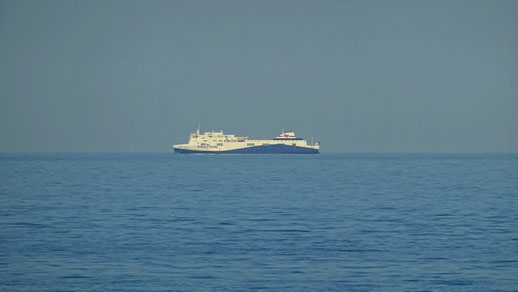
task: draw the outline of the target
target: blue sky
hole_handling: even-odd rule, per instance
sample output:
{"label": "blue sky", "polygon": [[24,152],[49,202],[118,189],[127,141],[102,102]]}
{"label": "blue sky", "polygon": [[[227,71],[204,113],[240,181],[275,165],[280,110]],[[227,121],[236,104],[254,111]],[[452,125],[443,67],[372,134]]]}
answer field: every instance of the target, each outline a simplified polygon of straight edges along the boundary
{"label": "blue sky", "polygon": [[282,127],[296,131],[298,136],[320,140],[323,152],[518,152],[518,3],[514,1],[57,1],[0,1],[0,151],[170,151],[171,145],[186,142],[190,131],[200,122],[202,130],[218,130],[254,138],[267,138],[277,135]]}

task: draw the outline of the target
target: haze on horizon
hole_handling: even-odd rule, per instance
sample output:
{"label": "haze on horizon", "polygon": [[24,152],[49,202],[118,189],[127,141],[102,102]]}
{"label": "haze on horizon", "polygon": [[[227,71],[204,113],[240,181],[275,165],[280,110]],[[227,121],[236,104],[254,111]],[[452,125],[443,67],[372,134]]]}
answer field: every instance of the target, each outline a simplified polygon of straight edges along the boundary
{"label": "haze on horizon", "polygon": [[254,138],[276,137],[282,128],[294,130],[299,137],[320,139],[324,152],[518,152],[518,1],[244,1],[34,1],[0,0],[0,151],[58,152],[63,151],[170,151],[173,144],[186,142],[189,134],[200,122],[202,130],[218,130]]}

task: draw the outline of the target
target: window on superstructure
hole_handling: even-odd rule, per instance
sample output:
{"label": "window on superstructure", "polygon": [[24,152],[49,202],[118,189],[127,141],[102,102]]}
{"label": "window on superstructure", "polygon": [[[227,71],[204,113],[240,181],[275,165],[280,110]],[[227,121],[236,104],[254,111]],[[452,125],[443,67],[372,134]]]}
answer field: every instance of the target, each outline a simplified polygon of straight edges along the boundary
{"label": "window on superstructure", "polygon": [[217,143],[218,146],[223,146],[223,144],[221,143]]}
{"label": "window on superstructure", "polygon": [[247,146],[254,146],[254,143],[247,143]]}

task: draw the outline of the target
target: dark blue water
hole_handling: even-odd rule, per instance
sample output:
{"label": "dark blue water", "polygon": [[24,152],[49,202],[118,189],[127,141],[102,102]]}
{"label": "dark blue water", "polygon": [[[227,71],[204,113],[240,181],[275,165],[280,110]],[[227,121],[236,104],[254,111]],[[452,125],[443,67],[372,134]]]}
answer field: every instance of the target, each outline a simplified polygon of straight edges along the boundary
{"label": "dark blue water", "polygon": [[354,291],[518,291],[518,155],[412,154],[270,155],[188,156],[165,154],[0,154],[0,291],[156,291],[253,290],[301,291],[331,290]]}

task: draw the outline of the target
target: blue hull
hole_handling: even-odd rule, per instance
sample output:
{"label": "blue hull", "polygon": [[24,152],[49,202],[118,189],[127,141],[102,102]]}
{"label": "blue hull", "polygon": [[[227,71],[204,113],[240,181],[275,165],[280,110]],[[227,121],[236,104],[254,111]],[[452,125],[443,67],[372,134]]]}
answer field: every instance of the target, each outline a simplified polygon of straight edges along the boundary
{"label": "blue hull", "polygon": [[285,145],[269,145],[265,146],[256,146],[238,149],[225,151],[207,151],[189,150],[174,148],[174,153],[189,154],[318,154],[320,150],[310,148],[293,146]]}

